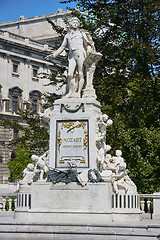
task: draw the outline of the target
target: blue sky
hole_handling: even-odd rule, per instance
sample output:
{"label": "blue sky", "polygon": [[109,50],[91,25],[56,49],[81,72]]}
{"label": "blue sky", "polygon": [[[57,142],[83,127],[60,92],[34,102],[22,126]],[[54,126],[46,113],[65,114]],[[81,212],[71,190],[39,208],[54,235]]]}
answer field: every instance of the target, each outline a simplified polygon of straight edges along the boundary
{"label": "blue sky", "polygon": [[67,4],[59,4],[60,0],[0,0],[0,22],[10,21],[14,20],[18,20],[20,15],[24,15],[25,19],[26,18],[37,16],[54,13],[58,11],[56,10],[61,7],[64,12],[66,9],[66,7],[75,7],[75,3]]}

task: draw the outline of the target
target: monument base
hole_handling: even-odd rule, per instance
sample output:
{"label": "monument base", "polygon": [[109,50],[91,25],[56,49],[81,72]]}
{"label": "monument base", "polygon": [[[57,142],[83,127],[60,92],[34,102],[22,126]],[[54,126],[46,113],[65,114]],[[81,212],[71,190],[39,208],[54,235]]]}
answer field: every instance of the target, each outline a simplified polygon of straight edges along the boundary
{"label": "monument base", "polygon": [[28,222],[32,222],[36,221],[41,222],[49,222],[61,224],[71,224],[75,223],[80,224],[104,224],[109,221],[139,221],[140,219],[141,211],[137,208],[129,208],[124,209],[120,208],[114,209],[112,207],[112,188],[110,182],[92,184],[94,183],[88,183],[84,188],[76,183],[70,183],[67,185],[63,183],[56,184],[50,183],[44,181],[40,181],[35,183],[30,186],[22,186],[18,198],[18,204],[17,208],[15,212],[15,218],[18,220],[24,220]]}

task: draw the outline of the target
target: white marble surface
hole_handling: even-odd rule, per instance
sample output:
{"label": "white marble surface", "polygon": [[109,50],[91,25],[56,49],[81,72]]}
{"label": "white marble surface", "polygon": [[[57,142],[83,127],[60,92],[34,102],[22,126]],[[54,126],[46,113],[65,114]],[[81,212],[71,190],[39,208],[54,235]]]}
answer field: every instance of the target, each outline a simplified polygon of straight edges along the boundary
{"label": "white marble surface", "polygon": [[[59,133],[57,127],[57,121],[66,122],[70,121],[75,122],[79,121],[81,123],[83,122],[87,124],[84,129],[81,127],[77,129],[72,134],[71,130],[62,137],[62,144],[64,143],[64,139],[72,138],[81,138],[81,144],[84,144],[85,135],[86,137],[87,144],[84,150],[84,146],[80,148],[81,156],[83,156],[87,163],[81,163],[81,167],[97,168],[96,159],[96,148],[95,144],[96,128],[96,116],[101,115],[100,106],[99,102],[93,99],[86,99],[78,98],[74,99],[65,98],[67,99],[62,99],[55,101],[54,105],[54,109],[50,112],[50,153],[49,166],[53,168],[57,167],[56,162],[60,160],[58,155],[65,153],[66,150],[62,150],[62,152],[57,154],[55,150],[57,147],[57,137]],[[70,151],[70,158],[75,157],[75,152]],[[79,145],[75,141],[74,145]],[[87,130],[86,134],[83,131]],[[62,146],[61,144],[60,151],[61,151]],[[82,151],[84,155],[81,155]],[[64,132],[61,130],[62,134]],[[68,134],[73,136],[68,136]],[[65,145],[69,145],[68,143]]]}
{"label": "white marble surface", "polygon": [[29,192],[31,195],[31,209],[28,209],[28,207],[21,207],[16,209],[15,216],[16,220],[31,221],[46,221],[46,223],[52,221],[60,224],[61,223],[71,224],[75,223],[80,224],[104,224],[108,221],[131,221],[135,222],[140,220],[141,212],[138,208],[112,208],[112,189],[111,182],[106,183],[89,183],[83,187],[74,183],[65,184],[63,183],[55,184],[49,183],[42,181],[40,182],[34,183],[30,186],[30,192],[28,186],[22,186],[21,193]]}

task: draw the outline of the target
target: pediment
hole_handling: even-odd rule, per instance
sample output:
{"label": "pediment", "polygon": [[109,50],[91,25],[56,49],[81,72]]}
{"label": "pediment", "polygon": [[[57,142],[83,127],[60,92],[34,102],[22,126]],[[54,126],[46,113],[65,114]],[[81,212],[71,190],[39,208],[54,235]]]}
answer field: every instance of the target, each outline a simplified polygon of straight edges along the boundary
{"label": "pediment", "polygon": [[32,99],[34,98],[35,99],[40,99],[42,95],[42,93],[38,90],[33,90],[32,92],[31,90],[29,94]]}
{"label": "pediment", "polygon": [[9,89],[9,93],[13,96],[13,95],[16,96],[21,96],[23,91],[22,89],[17,86],[16,86],[14,87],[13,87]]}

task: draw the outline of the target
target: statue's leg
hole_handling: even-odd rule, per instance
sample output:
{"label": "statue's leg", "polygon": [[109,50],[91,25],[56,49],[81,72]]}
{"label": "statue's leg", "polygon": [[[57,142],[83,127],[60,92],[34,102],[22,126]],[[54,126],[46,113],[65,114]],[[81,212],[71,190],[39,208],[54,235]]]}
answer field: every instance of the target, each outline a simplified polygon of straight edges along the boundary
{"label": "statue's leg", "polygon": [[117,181],[114,181],[113,184],[113,190],[114,190],[117,195],[118,193],[118,186]]}
{"label": "statue's leg", "polygon": [[69,60],[68,73],[68,83],[69,93],[67,95],[68,97],[73,95],[74,94],[75,82],[75,78],[74,80],[73,76],[76,66],[76,62],[74,58],[72,58]]}
{"label": "statue's leg", "polygon": [[122,179],[118,180],[117,182],[117,186],[120,188],[124,189],[126,193],[128,190],[128,189],[125,184],[123,177]]}
{"label": "statue's leg", "polygon": [[77,60],[78,71],[79,75],[79,83],[78,94],[81,94],[82,89],[84,85],[84,78],[83,69],[83,65],[85,58],[84,54],[82,53]]}
{"label": "statue's leg", "polygon": [[40,180],[43,180],[44,171],[45,170],[41,169],[40,176]]}

